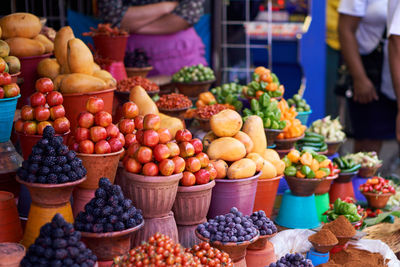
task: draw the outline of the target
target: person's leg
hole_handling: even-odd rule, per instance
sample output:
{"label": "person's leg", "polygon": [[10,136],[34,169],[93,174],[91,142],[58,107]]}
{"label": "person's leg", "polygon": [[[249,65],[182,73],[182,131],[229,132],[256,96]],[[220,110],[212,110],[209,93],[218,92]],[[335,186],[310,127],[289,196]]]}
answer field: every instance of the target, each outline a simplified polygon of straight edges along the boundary
{"label": "person's leg", "polygon": [[379,153],[382,147],[382,140],[372,139],[356,139],[354,142],[354,149],[353,147],[354,153],[361,152],[367,152],[374,151],[378,153]]}

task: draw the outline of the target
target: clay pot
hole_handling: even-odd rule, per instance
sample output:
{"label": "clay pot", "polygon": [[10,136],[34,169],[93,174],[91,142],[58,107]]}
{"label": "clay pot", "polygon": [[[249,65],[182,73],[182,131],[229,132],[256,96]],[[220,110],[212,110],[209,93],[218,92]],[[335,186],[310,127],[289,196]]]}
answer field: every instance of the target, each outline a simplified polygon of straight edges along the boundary
{"label": "clay pot", "polygon": [[362,193],[365,197],[367,199],[368,205],[369,206],[373,208],[380,209],[384,208],[386,205],[389,199],[392,195],[392,193],[383,193],[379,194],[379,193],[366,192],[362,192]]}
{"label": "clay pot", "polygon": [[22,73],[20,72],[16,73],[10,75],[11,77],[11,83],[17,83],[18,81],[18,76]]}
{"label": "clay pot", "polygon": [[247,249],[246,256],[246,258],[245,256],[247,266],[251,267],[254,266],[268,266],[272,263],[276,262],[276,260],[277,260],[275,255],[274,246],[271,242],[267,242],[265,247],[263,249],[259,250],[253,250]]}
{"label": "clay pot", "polygon": [[315,191],[316,196],[317,195],[321,195],[329,192],[332,183],[338,176],[338,174],[337,174],[333,176],[329,176],[325,179],[322,179],[322,181],[317,187]]}
{"label": "clay pot", "polygon": [[126,47],[127,41],[129,36],[125,35],[112,36],[106,35],[96,35],[92,37],[95,46],[96,52],[101,58],[109,59],[115,61],[123,61],[125,56]]}
{"label": "clay pot", "polygon": [[249,245],[247,249],[250,250],[262,250],[266,247],[269,242],[269,239],[275,236],[277,234],[275,233],[271,235],[260,235],[258,239],[258,240],[253,243]]}
{"label": "clay pot", "polygon": [[23,160],[21,156],[17,153],[11,141],[10,141],[0,143],[0,190],[5,191],[12,192],[16,198],[19,196],[20,186],[16,179],[16,173],[17,169],[21,166]]}
{"label": "clay pot", "polygon": [[157,232],[164,234],[170,237],[175,243],[179,242],[177,226],[175,221],[173,212],[171,210],[167,216],[162,217],[158,218],[145,219],[146,222],[143,228],[133,234],[132,238],[131,247],[135,247],[141,244],[143,240],[147,240]]}
{"label": "clay pot", "polygon": [[345,173],[341,172],[338,174],[338,178],[333,182],[338,183],[346,183],[351,182],[351,181],[356,174],[357,176],[358,171],[356,171],[354,172]]}
{"label": "clay pot", "polygon": [[285,176],[285,178],[287,182],[292,194],[296,196],[309,196],[315,193],[316,190],[318,186],[325,178],[321,179],[317,179],[299,178],[295,177]]}
{"label": "clay pot", "polygon": [[354,198],[354,191],[353,186],[351,182],[345,183],[339,183],[333,182],[335,183],[332,183],[329,193],[329,199],[330,203],[334,203],[337,198],[339,198],[343,200],[348,197]]}
{"label": "clay pot", "polygon": [[274,129],[270,129],[264,128],[267,140],[268,147],[269,146],[271,146],[275,144],[276,137],[281,133],[284,131],[282,130]]}
{"label": "clay pot", "polygon": [[72,206],[74,218],[75,217],[77,216],[79,212],[84,211],[85,206],[91,199],[95,197],[95,193],[96,189],[87,189],[76,187],[73,191],[73,206]]}
{"label": "clay pot", "polygon": [[212,191],[211,203],[207,217],[210,218],[214,218],[218,215],[220,215],[228,213],[232,207],[236,207],[245,215],[250,215],[253,211],[258,179],[262,172],[258,172],[255,176],[243,179],[227,180],[229,179],[215,179],[216,184]]}
{"label": "clay pot", "polygon": [[105,177],[109,179],[112,184],[114,183],[116,173],[121,153],[123,153],[124,149],[119,150],[121,151],[105,154],[91,154],[77,153],[77,155],[82,161],[83,166],[87,169],[87,178],[85,182],[79,185],[80,188],[89,189],[97,189],[100,178]]}
{"label": "clay pot", "polygon": [[130,77],[136,76],[147,77],[148,73],[154,68],[152,66],[148,66],[148,67],[139,68],[131,67],[126,67],[127,76]]}
{"label": "clay pot", "polygon": [[378,165],[371,167],[361,167],[358,172],[358,176],[364,178],[366,178],[373,177],[377,171],[382,165],[383,164],[378,164]]}
{"label": "clay pot", "polygon": [[0,191],[0,243],[5,242],[20,242],[22,238],[22,230],[20,221],[15,201],[14,196],[12,193],[4,191]]}
{"label": "clay pot", "polygon": [[118,256],[123,255],[129,252],[131,245],[131,240],[132,234],[142,228],[144,224],[144,220],[141,224],[134,227],[126,230],[106,233],[97,233],[81,232],[82,240],[93,253],[97,256],[99,261],[108,261],[113,260],[114,257]]}
{"label": "clay pot", "polygon": [[[201,243],[201,240],[195,235],[195,231],[197,227],[197,225],[177,225],[179,239],[179,243],[183,246],[187,248],[193,247],[195,245]],[[207,220],[205,219],[200,223],[203,223]]]}
{"label": "clay pot", "polygon": [[347,139],[345,139],[341,141],[331,142],[326,142],[326,143],[328,147],[328,149],[327,156],[331,156],[335,154],[337,151],[338,153],[338,151],[341,146],[346,140]]}
{"label": "clay pot", "polygon": [[200,93],[205,92],[211,87],[211,84],[215,82],[215,79],[210,81],[194,82],[187,83],[181,82],[174,82],[175,85],[178,89],[180,93],[191,98],[197,98]]}
{"label": "clay pot", "polygon": [[[41,135],[28,135],[23,133],[15,132],[20,142],[20,146],[22,151],[22,155],[25,161],[26,160],[27,160],[32,151],[32,149],[37,142],[43,138],[43,136]],[[63,138],[63,144],[67,144],[67,139],[70,132],[69,130],[67,133],[61,134],[56,134],[56,136],[62,136]]]}
{"label": "clay pot", "polygon": [[111,88],[113,89],[108,89],[100,91],[95,92],[77,93],[67,94],[63,94],[63,105],[65,109],[66,116],[70,122],[70,129],[73,134],[77,126],[77,120],[80,113],[86,110],[86,103],[89,97],[94,97],[94,96],[102,98],[104,102],[104,111],[108,112],[108,113],[112,114],[114,92],[117,88]]}
{"label": "clay pot", "polygon": [[284,176],[283,175],[270,179],[259,179],[257,184],[257,188],[254,205],[253,210],[254,211],[263,210],[265,213],[267,217],[271,217],[275,201],[276,196],[281,178]]}
{"label": "clay pot", "polygon": [[215,181],[212,181],[206,184],[191,186],[179,186],[178,190],[172,210],[174,213],[175,219],[178,225],[195,225],[199,224],[204,221],[208,212],[211,200],[212,189],[215,185]]}
{"label": "clay pot", "polygon": [[16,243],[0,243],[0,267],[19,267],[21,261],[25,255],[26,252],[25,247],[20,244]]}
{"label": "clay pot", "polygon": [[143,175],[130,173],[123,169],[122,175],[125,184],[126,196],[132,200],[135,207],[142,210],[144,218],[160,218],[168,215],[172,208],[177,193],[179,180],[182,178],[182,173],[176,174],[169,176],[145,176]]}
{"label": "clay pot", "polygon": [[289,150],[293,148],[296,142],[304,137],[304,134],[300,136],[295,138],[283,139],[276,139],[274,143],[276,144],[276,150]]}

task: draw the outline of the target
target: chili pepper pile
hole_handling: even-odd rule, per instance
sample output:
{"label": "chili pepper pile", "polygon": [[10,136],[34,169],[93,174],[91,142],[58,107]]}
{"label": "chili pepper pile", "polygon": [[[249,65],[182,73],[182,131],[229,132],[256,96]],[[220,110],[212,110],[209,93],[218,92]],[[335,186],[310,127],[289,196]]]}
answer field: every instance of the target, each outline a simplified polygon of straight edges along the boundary
{"label": "chili pepper pile", "polygon": [[90,27],[90,32],[86,32],[81,35],[86,36],[94,36],[98,35],[115,36],[128,36],[128,33],[125,31],[116,27],[111,27],[111,24],[107,23],[105,24],[98,24],[97,28]]}
{"label": "chili pepper pile", "polygon": [[373,177],[368,179],[366,183],[361,185],[360,184],[359,190],[362,192],[369,192],[379,194],[391,193],[394,194],[396,193],[394,187],[389,184],[389,181],[381,177],[375,176]]}
{"label": "chili pepper pile", "polygon": [[323,136],[318,134],[309,132],[305,132],[305,137],[296,142],[296,148],[299,150],[312,150],[316,152],[322,152],[327,151],[328,147]]}
{"label": "chili pepper pile", "polygon": [[192,103],[190,99],[182,94],[174,93],[170,93],[172,94],[162,95],[156,103],[157,107],[161,109],[171,110],[178,109],[188,108],[192,107]]}
{"label": "chili pepper pile", "polygon": [[353,159],[344,157],[337,157],[333,159],[334,166],[335,165],[340,169],[341,173],[350,173],[358,171],[358,170],[361,166],[361,164],[357,164]]}
{"label": "chili pepper pile", "polygon": [[221,104],[214,104],[212,105],[208,105],[201,107],[196,110],[196,117],[206,120],[211,118],[213,115],[217,114],[221,111],[229,108],[227,105]]}
{"label": "chili pepper pile", "polygon": [[293,97],[287,100],[288,104],[290,107],[294,106],[297,112],[306,112],[311,110],[309,105],[306,103],[305,99],[304,99],[298,94],[294,94]]}
{"label": "chili pepper pile", "polygon": [[233,106],[234,106],[236,111],[241,111],[243,106],[243,103],[238,99],[243,87],[242,85],[235,83],[231,82],[233,83],[224,84],[218,87],[213,88],[210,90],[211,92],[216,98],[217,103],[224,104],[229,104]]}
{"label": "chili pepper pile", "polygon": [[367,217],[374,218],[372,217],[376,217],[380,214],[384,212],[380,209],[373,210],[369,208],[367,208],[366,211]]}
{"label": "chili pepper pile", "polygon": [[281,112],[281,119],[282,121],[286,121],[286,125],[282,133],[281,133],[276,137],[279,139],[286,139],[300,137],[305,132],[306,128],[306,126],[302,125],[299,119],[296,119],[297,113],[294,107],[289,108],[287,102],[283,99],[279,101],[278,106]]}
{"label": "chili pepper pile", "polygon": [[364,209],[363,209],[359,206],[355,205],[351,199],[347,199],[343,201],[339,198],[333,203],[335,204],[330,204],[330,208],[326,213],[325,211],[324,215],[327,215],[328,219],[332,221],[335,220],[341,215],[345,216],[350,222],[359,222],[362,218],[362,214],[364,213]]}
{"label": "chili pepper pile", "polygon": [[243,95],[248,98],[252,98],[256,97],[258,99],[262,94],[266,92],[270,97],[281,97],[284,93],[284,89],[283,85],[281,85],[277,76],[268,69],[264,67],[257,67],[254,71],[252,78],[252,82],[247,85],[247,87],[243,87]]}
{"label": "chili pepper pile", "polygon": [[285,164],[285,169],[284,174],[289,177],[306,178],[315,178],[319,179],[334,175],[339,171],[333,167],[332,163],[326,156],[318,154],[312,151],[302,151],[301,153],[297,150],[293,149],[282,159]]}
{"label": "chili pepper pile", "polygon": [[159,88],[157,84],[150,80],[146,78],[139,76],[134,76],[120,81],[118,81],[117,86],[117,91],[124,92],[129,92],[132,88],[136,86],[140,86],[144,88],[145,90],[150,92],[159,91]]}
{"label": "chili pepper pile", "polygon": [[198,82],[215,80],[215,76],[213,71],[212,69],[201,64],[197,64],[199,65],[190,66],[186,66],[182,68],[176,73],[172,76],[172,80],[175,82],[185,82],[183,83]]}

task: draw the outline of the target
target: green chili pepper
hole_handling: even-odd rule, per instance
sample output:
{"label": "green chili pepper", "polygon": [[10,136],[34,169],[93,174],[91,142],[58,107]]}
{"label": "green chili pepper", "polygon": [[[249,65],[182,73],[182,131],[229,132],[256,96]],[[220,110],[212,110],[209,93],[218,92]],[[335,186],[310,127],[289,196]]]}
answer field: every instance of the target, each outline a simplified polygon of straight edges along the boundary
{"label": "green chili pepper", "polygon": [[256,91],[260,90],[260,83],[256,82],[257,81],[253,81],[249,84],[249,88],[252,88]]}
{"label": "green chili pepper", "polygon": [[262,94],[259,100],[260,105],[263,107],[268,107],[270,103],[270,96],[269,98],[268,94],[264,93],[263,96]]}
{"label": "green chili pepper", "polygon": [[251,108],[252,111],[255,112],[260,111],[260,108],[259,103],[256,99],[252,99],[250,104]]}
{"label": "green chili pepper", "polygon": [[288,166],[290,167],[286,167],[284,173],[286,176],[294,176],[296,175],[296,171],[297,171],[295,167],[293,166]]}
{"label": "green chili pepper", "polygon": [[260,89],[265,91],[265,89],[268,84],[267,82],[261,81],[260,84],[261,89],[260,87]]}
{"label": "green chili pepper", "polygon": [[260,111],[256,111],[255,114],[256,115],[260,117],[260,118],[264,118],[264,113]]}

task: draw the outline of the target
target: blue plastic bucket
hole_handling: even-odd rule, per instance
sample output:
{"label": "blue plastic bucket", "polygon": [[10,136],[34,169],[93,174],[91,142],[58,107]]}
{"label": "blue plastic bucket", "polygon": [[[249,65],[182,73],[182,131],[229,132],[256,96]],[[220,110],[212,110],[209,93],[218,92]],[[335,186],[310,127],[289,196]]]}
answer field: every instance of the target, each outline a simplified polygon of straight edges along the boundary
{"label": "blue plastic bucket", "polygon": [[0,99],[0,143],[8,141],[10,138],[13,124],[14,116],[17,104],[18,99],[22,95],[18,95],[18,96],[10,98],[6,98]]}
{"label": "blue plastic bucket", "polygon": [[367,182],[368,178],[364,178],[360,177],[357,174],[352,180],[355,197],[356,200],[359,201],[363,202],[367,202],[367,201],[363,194],[361,193],[359,189],[360,185],[361,185]]}
{"label": "blue plastic bucket", "polygon": [[313,249],[312,247],[308,253],[307,251],[307,259],[311,260],[313,265],[316,266],[323,264],[329,261],[329,252],[327,253],[322,253],[315,251],[314,247]]}
{"label": "blue plastic bucket", "polygon": [[309,116],[312,112],[312,110],[304,112],[298,112],[298,115],[295,117],[300,120],[303,125],[307,125],[308,120]]}

